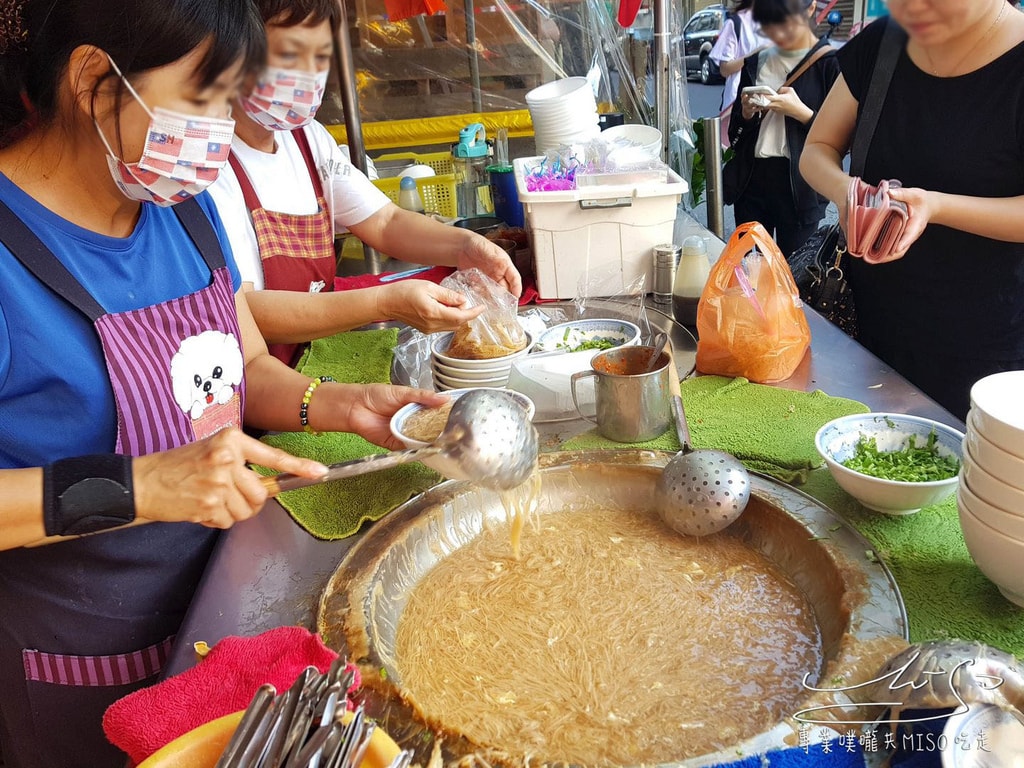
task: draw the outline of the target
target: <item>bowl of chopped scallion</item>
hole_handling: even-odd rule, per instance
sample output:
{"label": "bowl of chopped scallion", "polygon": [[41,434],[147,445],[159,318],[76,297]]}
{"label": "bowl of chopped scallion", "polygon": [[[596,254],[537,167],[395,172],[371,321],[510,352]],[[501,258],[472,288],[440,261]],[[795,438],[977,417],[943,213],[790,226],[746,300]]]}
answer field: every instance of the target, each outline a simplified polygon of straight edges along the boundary
{"label": "bowl of chopped scallion", "polygon": [[892,515],[905,515],[944,500],[957,489],[964,434],[940,422],[911,415],[892,413],[868,413],[842,417],[826,423],[816,434],[815,445],[838,484],[867,508]]}
{"label": "bowl of chopped scallion", "polygon": [[593,318],[571,321],[549,327],[538,336],[534,349],[534,354],[546,352],[578,352],[591,350],[597,352],[620,346],[637,345],[640,341],[640,328],[635,324],[626,320]]}

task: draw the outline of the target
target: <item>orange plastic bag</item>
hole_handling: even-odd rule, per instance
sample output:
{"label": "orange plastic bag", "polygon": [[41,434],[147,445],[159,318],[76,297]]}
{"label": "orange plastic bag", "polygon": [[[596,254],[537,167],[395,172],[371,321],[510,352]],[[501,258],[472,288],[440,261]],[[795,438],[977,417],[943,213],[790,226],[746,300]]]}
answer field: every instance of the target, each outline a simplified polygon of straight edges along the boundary
{"label": "orange plastic bag", "polygon": [[696,365],[699,372],[734,377],[744,377],[759,384],[783,381],[793,374],[810,345],[811,334],[791,271],[782,253],[763,227],[755,222],[741,225],[733,234],[718,260],[712,268],[698,305],[697,322],[698,337]]}

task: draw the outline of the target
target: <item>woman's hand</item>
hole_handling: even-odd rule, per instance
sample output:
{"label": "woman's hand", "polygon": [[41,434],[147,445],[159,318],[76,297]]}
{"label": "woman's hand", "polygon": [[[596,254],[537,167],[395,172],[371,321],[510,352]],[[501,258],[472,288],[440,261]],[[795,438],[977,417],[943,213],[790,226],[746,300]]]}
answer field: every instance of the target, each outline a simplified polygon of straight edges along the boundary
{"label": "woman's hand", "polygon": [[804,104],[792,87],[780,87],[778,94],[765,96],[768,103],[766,109],[791,117],[803,123],[807,123],[813,118],[814,112]]}
{"label": "woman's hand", "polygon": [[905,203],[908,209],[908,219],[903,233],[894,250],[893,259],[902,258],[935,216],[938,210],[934,202],[934,195],[922,188],[898,188],[890,188],[889,193],[891,199]]}
{"label": "woman's hand", "polygon": [[382,286],[378,290],[378,307],[381,317],[400,321],[425,333],[452,330],[481,314],[485,308],[482,304],[472,308],[466,308],[467,297],[460,293],[425,280],[403,280]]}
{"label": "woman's hand", "polygon": [[251,462],[310,478],[320,477],[327,467],[315,461],[299,458],[267,445],[234,428],[224,430],[209,438],[171,450],[139,457],[132,462],[137,518],[153,521],[198,523],[212,528],[229,528],[236,522],[253,517],[261,508],[269,496],[258,475],[245,464]]}
{"label": "woman's hand", "polygon": [[740,97],[741,101],[742,115],[745,120],[751,120],[756,116],[761,116],[765,108],[762,101],[766,96],[746,93],[741,93]]}
{"label": "woman's hand", "polygon": [[[406,447],[392,436],[389,424],[392,415],[404,405],[411,403],[420,403],[428,407],[439,407],[450,401],[448,396],[427,390],[384,384],[364,385],[321,385],[320,390],[328,389],[332,392],[344,388],[349,391],[342,393],[344,406],[347,410],[347,430],[358,434],[370,442],[389,449],[401,449]],[[313,403],[319,406],[327,405],[324,401],[317,402],[315,397]],[[314,421],[311,413],[310,420]]]}
{"label": "woman's hand", "polygon": [[519,297],[523,291],[521,278],[509,255],[501,248],[481,235],[471,232],[458,256],[457,265],[459,269],[477,268],[504,287],[515,296]]}

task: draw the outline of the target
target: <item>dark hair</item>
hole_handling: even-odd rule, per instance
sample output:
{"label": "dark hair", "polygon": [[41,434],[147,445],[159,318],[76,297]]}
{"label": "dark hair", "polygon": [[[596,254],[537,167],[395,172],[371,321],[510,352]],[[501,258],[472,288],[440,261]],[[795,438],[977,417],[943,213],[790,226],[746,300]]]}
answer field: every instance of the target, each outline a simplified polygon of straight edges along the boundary
{"label": "dark hair", "polygon": [[[22,50],[0,55],[0,145],[11,142],[13,132],[27,122],[47,122],[56,116],[58,84],[73,51],[81,45],[94,45],[108,54],[127,78],[166,65],[187,55],[208,40],[210,44],[194,75],[202,88],[211,84],[227,69],[241,60],[244,72],[256,71],[265,62],[265,32],[250,0],[24,0],[21,16],[26,37]],[[112,70],[107,77],[116,77]]]}
{"label": "dark hair", "polygon": [[731,9],[734,14],[752,7],[754,3],[754,0],[737,0]]}
{"label": "dark hair", "polygon": [[272,21],[277,25],[285,27],[295,26],[306,23],[313,25],[318,25],[325,21],[329,21],[332,32],[336,34],[340,28],[341,20],[341,7],[338,0],[257,0],[256,4],[264,23]]}
{"label": "dark hair", "polygon": [[790,16],[804,16],[815,0],[755,0],[752,13],[752,17],[755,22],[762,26],[785,23]]}

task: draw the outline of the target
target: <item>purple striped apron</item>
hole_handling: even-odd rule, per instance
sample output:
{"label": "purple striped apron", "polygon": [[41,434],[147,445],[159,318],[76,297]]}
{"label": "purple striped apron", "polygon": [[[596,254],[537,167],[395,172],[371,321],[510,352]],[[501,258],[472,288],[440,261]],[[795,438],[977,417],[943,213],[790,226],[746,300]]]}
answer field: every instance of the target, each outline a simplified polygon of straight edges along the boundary
{"label": "purple striped apron", "polygon": [[[100,726],[103,713],[113,700],[156,680],[216,540],[218,532],[197,525],[154,523],[41,547],[1,552],[0,599],[5,620],[0,628],[0,743],[5,766],[123,766],[125,755],[108,743]],[[193,442],[229,425],[240,426],[244,392],[240,338],[230,277],[215,231],[199,204],[189,199],[173,209],[213,275],[210,285],[191,294],[137,310],[109,315],[15,215],[0,202],[0,237],[12,252],[42,282],[92,320],[99,336],[117,407],[118,425],[116,452],[140,456]]]}

